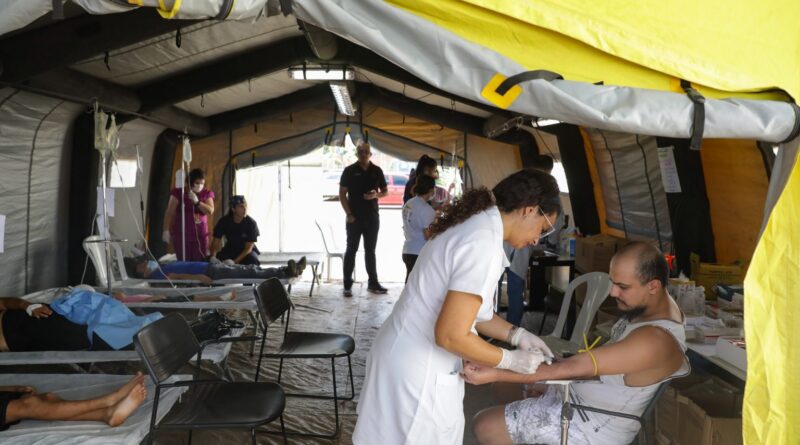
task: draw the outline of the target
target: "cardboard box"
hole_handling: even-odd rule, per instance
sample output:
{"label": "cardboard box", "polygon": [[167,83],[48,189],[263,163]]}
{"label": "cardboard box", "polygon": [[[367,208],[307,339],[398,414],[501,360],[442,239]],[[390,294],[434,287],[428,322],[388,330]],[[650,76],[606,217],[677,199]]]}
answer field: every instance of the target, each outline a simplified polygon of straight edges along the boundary
{"label": "cardboard box", "polygon": [[698,255],[693,253],[690,256],[692,280],[696,281],[696,285],[705,287],[706,300],[716,300],[716,295],[713,290],[713,287],[718,284],[740,284],[744,281],[745,269],[742,265],[737,264],[725,265],[709,263],[701,263]]}
{"label": "cardboard box", "polygon": [[607,235],[600,234],[577,239],[575,259],[576,269],[583,273],[598,271],[608,273],[610,260],[619,248],[627,243],[627,240]]}
{"label": "cardboard box", "polygon": [[741,417],[742,395],[741,391],[714,377],[711,382],[698,385],[678,394],[678,445],[737,445],[743,443],[742,434],[742,421]]}
{"label": "cardboard box", "polygon": [[694,372],[688,376],[672,381],[656,404],[655,415],[656,432],[672,443],[678,444],[678,415],[679,410],[678,395],[681,392],[698,385],[707,383],[712,381],[711,375]]}
{"label": "cardboard box", "polygon": [[655,444],[658,445],[672,445],[672,441],[662,434],[657,431],[655,433]]}

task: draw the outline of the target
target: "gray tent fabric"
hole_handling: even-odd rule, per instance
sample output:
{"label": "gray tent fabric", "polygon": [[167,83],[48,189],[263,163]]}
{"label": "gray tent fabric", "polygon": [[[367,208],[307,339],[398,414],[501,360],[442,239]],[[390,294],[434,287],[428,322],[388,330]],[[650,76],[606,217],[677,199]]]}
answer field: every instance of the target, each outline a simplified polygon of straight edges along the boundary
{"label": "gray tent fabric", "polygon": [[800,148],[800,137],[779,146],[778,152],[774,163],[765,204],[763,221],[759,236],[763,233],[772,210],[783,191],[793,168]]}
{"label": "gray tent fabric", "polygon": [[53,4],[52,0],[5,0],[0,3],[0,35],[22,28],[51,11]]}
{"label": "gray tent fabric", "polygon": [[649,136],[642,136],[591,129],[587,130],[597,166],[604,198],[608,226],[625,232],[628,239],[644,239],[658,242],[662,251],[670,251],[672,234],[669,212],[658,159],[656,138]]}
{"label": "gray tent fabric", "polygon": [[[416,162],[424,153],[438,161],[444,156],[444,167],[453,167],[452,154],[437,148],[416,142],[407,138],[390,133],[371,126],[364,126],[368,133],[369,142],[376,148],[397,158],[412,162]],[[463,157],[456,155],[456,161],[463,160]],[[457,150],[463,153],[463,145]]]}
{"label": "gray tent fabric", "polygon": [[[148,209],[149,180],[156,139],[165,127],[140,119],[123,124],[120,130],[120,146],[117,152],[117,157],[126,160],[135,160],[138,146],[138,153],[141,157],[142,172],[141,177],[137,177],[136,186],[131,188],[121,188],[115,189],[114,199],[115,215],[110,221],[110,227],[112,238],[129,240],[128,247],[140,241],[146,228],[142,220],[140,200],[144,202],[144,208]],[[112,179],[113,172],[119,171],[111,167],[108,174],[109,186],[113,185]],[[149,218],[145,216],[145,222]]]}
{"label": "gray tent fabric", "polygon": [[[292,11],[299,18],[372,50],[432,85],[471,100],[487,103],[480,92],[496,73],[510,76],[530,70],[487,48],[465,40],[450,32],[387,2],[368,2],[349,0],[292,0]],[[694,106],[686,94],[591,84],[566,80],[533,80],[525,83],[522,93],[508,109],[515,112],[558,120],[587,127],[635,134],[682,138],[691,137]],[[732,99],[705,99],[705,138],[740,138],[779,142],[790,136],[795,124],[795,112],[789,103]]]}
{"label": "gray tent fabric", "polygon": [[6,215],[4,252],[0,254],[1,269],[0,286],[8,295],[23,294],[33,290],[63,285],[66,280],[66,248],[68,216],[68,182],[70,174],[93,174],[75,169],[69,172],[69,138],[67,134],[72,121],[82,108],[78,105],[33,94],[5,89],[0,100],[0,160],[3,166],[3,173],[0,177],[0,214]]}

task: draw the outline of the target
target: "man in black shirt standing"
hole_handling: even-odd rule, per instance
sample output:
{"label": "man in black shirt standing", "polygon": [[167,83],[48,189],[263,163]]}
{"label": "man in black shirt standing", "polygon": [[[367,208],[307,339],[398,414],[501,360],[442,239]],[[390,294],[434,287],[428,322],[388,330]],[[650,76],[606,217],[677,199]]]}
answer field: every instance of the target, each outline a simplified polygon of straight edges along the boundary
{"label": "man in black shirt standing", "polygon": [[341,176],[339,196],[341,205],[346,213],[347,246],[343,262],[344,282],[344,296],[352,296],[353,272],[355,265],[355,258],[362,235],[364,239],[365,261],[369,278],[368,285],[368,291],[375,293],[386,293],[387,289],[380,285],[377,275],[375,251],[380,223],[378,211],[378,199],[387,195],[388,189],[382,169],[370,162],[371,155],[370,144],[360,140],[357,144],[357,162],[345,168]]}
{"label": "man in black shirt standing", "polygon": [[[214,227],[212,244],[210,250],[210,262],[224,261],[230,263],[248,265],[259,265],[258,250],[255,246],[259,233],[256,221],[247,215],[247,204],[243,195],[236,195],[231,198],[229,213],[222,217]],[[222,237],[226,238],[226,246],[222,247]]]}

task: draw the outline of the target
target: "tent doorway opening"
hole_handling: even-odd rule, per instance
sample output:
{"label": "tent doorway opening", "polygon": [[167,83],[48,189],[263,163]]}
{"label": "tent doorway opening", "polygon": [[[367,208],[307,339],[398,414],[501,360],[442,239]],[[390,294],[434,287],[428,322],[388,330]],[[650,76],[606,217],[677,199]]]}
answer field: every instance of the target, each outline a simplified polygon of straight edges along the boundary
{"label": "tent doorway opening", "polygon": [[[305,155],[260,166],[237,170],[234,189],[236,194],[244,195],[248,202],[248,213],[258,224],[260,235],[256,244],[260,252],[295,252],[324,251],[322,235],[331,250],[344,251],[346,246],[345,215],[338,198],[339,182],[343,169],[356,161],[355,147],[348,137],[343,145],[325,145]],[[401,256],[404,239],[401,214],[403,193],[411,170],[417,163],[396,158],[373,146],[372,162],[383,169],[390,194],[380,200],[380,228],[376,254],[379,279],[383,282],[403,282],[405,278],[405,267]],[[457,173],[457,169],[439,167],[440,177],[436,184],[443,189],[447,188]],[[358,282],[366,282],[362,244],[356,258],[356,277]],[[331,279],[342,280],[342,264],[337,258],[331,261]]]}

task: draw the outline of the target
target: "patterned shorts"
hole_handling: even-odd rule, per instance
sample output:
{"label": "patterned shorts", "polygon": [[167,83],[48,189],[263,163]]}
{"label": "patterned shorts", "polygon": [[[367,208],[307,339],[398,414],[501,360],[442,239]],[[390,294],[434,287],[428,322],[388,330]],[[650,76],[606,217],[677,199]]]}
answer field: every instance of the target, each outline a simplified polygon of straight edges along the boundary
{"label": "patterned shorts", "polygon": [[[547,387],[546,392],[539,397],[531,397],[508,404],[505,408],[505,422],[510,437],[515,444],[530,444],[557,445],[561,443],[561,431],[560,422],[561,418],[562,398],[561,385],[552,385]],[[582,432],[572,426],[569,430],[568,444],[573,445],[588,445],[588,441]]]}

